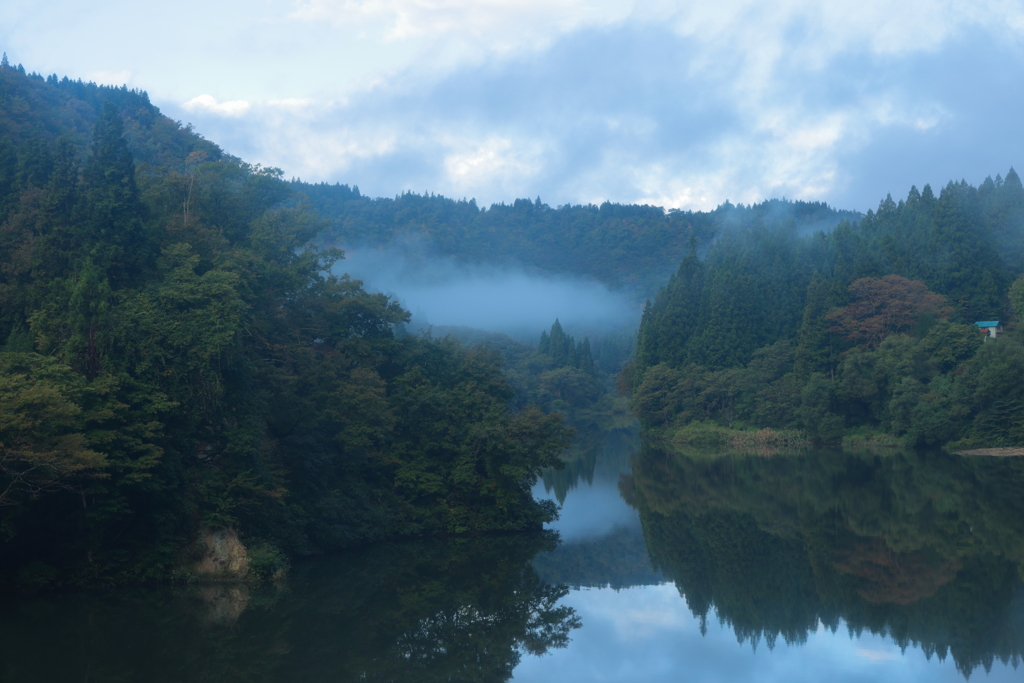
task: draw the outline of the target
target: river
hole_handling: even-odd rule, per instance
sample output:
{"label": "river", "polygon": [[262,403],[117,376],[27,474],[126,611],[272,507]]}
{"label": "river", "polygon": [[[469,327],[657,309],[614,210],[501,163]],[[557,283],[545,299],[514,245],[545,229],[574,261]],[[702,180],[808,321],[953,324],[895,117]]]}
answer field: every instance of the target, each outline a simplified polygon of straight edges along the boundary
{"label": "river", "polygon": [[832,681],[1019,681],[1024,632],[1024,458],[970,458],[939,453],[867,452],[738,453],[661,451],[620,432],[537,484],[534,494],[562,501],[561,518],[545,533],[385,544],[340,555],[297,562],[285,584],[255,588],[219,585],[50,594],[7,601],[0,609],[0,682],[45,681],[551,681]]}

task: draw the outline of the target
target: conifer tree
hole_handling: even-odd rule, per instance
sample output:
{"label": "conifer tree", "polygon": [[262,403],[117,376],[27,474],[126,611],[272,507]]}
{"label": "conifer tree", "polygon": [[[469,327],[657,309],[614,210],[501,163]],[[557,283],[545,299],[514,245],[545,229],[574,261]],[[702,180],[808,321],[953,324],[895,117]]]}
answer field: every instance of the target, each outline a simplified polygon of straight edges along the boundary
{"label": "conifer tree", "polygon": [[65,352],[66,359],[90,379],[96,378],[102,368],[102,352],[105,334],[109,329],[111,309],[111,289],[106,277],[90,258],[86,257],[80,271],[77,275],[71,289],[69,318],[68,322],[70,333]]}
{"label": "conifer tree", "polygon": [[561,325],[557,318],[551,328],[550,337],[550,355],[553,360],[555,368],[563,367],[568,364],[570,358],[569,345],[569,340],[565,334]]}
{"label": "conifer tree", "polygon": [[16,202],[18,186],[17,180],[18,172],[18,160],[14,147],[5,135],[4,137],[0,137],[0,221],[3,220]]}
{"label": "conifer tree", "polygon": [[57,139],[53,159],[53,166],[47,189],[47,206],[53,220],[66,223],[70,221],[77,199],[79,170],[76,158],[76,149],[69,136],[63,135]]}
{"label": "conifer tree", "polygon": [[580,343],[577,356],[578,358],[577,367],[582,371],[590,375],[595,375],[595,368],[590,343],[588,337],[584,337],[584,340]]}
{"label": "conifer tree", "polygon": [[704,287],[704,264],[698,259],[696,238],[691,237],[687,256],[682,261],[677,272],[659,293],[654,303],[646,305],[638,336],[636,360],[637,368],[637,378],[641,379],[645,369],[663,362],[675,367],[680,367],[688,362],[692,362],[690,355],[690,339],[699,332],[701,321],[700,310]]}
{"label": "conifer tree", "polygon": [[53,160],[48,146],[44,140],[38,136],[33,136],[23,144],[19,158],[19,185],[24,186],[45,187],[53,168]]}
{"label": "conifer tree", "polygon": [[114,105],[108,101],[104,106],[93,133],[92,154],[83,170],[83,194],[86,232],[81,235],[82,245],[92,257],[95,265],[109,272],[113,285],[119,284],[137,270],[145,255],[140,252],[143,243],[141,221],[143,212],[135,180],[134,162],[123,136],[123,122]]}
{"label": "conifer tree", "polygon": [[814,372],[824,373],[830,377],[834,375],[834,366],[837,360],[837,351],[834,347],[834,334],[829,331],[831,323],[824,318],[840,301],[836,295],[835,280],[822,278],[816,270],[808,287],[802,323],[798,334],[795,364],[795,371],[802,377],[807,377]]}
{"label": "conifer tree", "polygon": [[965,182],[956,183],[950,182],[943,191],[937,203],[932,241],[937,248],[936,254],[938,266],[934,281],[928,283],[931,289],[945,296],[955,304],[967,322],[998,317],[1002,295],[1006,288],[1006,279],[990,227],[982,223],[977,200],[977,191]]}

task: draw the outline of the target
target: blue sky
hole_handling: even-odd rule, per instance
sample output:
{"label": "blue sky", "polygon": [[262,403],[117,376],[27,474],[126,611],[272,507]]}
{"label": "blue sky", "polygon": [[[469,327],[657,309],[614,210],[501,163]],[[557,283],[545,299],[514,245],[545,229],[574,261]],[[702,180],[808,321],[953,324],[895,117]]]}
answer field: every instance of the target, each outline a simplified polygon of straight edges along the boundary
{"label": "blue sky", "polygon": [[889,192],[903,197],[910,186],[964,178],[973,183],[1024,163],[1020,113],[1024,107],[1024,1],[906,1],[704,0],[690,3],[606,0],[272,0],[158,3],[8,0],[0,6],[0,49],[30,70],[143,88],[162,109],[248,161],[281,167],[287,176],[358,184],[365,194],[390,195],[409,189],[491,202],[538,196],[550,204],[618,201],[697,209],[784,196],[866,211]]}

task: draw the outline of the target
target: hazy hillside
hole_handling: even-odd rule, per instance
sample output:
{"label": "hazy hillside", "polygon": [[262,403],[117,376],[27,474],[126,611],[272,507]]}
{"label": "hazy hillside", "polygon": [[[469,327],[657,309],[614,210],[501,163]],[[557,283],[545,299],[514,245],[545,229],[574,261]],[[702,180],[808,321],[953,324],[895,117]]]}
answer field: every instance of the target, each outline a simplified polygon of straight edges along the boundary
{"label": "hazy hillside", "polygon": [[549,206],[537,200],[522,199],[481,208],[473,201],[455,200],[436,195],[402,194],[392,198],[369,198],[360,194],[358,188],[346,185],[310,184],[293,180],[292,187],[308,197],[321,215],[330,221],[330,226],[317,240],[326,245],[345,247],[401,247],[406,244],[471,263],[517,263],[536,273],[575,275],[593,279],[615,288],[625,288],[641,297],[653,294],[670,275],[687,252],[691,237],[702,248],[719,236],[734,230],[758,227],[790,227],[802,233],[831,228],[843,219],[857,219],[860,214],[832,209],[823,203],[770,200],[754,206],[735,206],[727,202],[711,212],[665,211],[659,206],[614,204]]}

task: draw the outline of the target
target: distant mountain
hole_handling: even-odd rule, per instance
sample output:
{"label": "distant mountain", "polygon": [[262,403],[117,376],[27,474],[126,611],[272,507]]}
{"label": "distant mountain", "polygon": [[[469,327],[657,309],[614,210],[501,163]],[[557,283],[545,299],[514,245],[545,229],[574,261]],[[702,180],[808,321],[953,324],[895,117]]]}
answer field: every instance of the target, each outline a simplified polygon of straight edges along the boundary
{"label": "distant mountain", "polygon": [[308,197],[318,212],[332,223],[318,239],[325,245],[344,247],[403,247],[408,244],[472,263],[515,263],[539,273],[581,276],[635,292],[640,298],[653,295],[687,253],[691,237],[701,249],[726,232],[757,227],[789,227],[801,233],[830,229],[842,220],[859,220],[859,213],[834,209],[823,203],[772,199],[752,206],[725,204],[710,212],[668,210],[653,206],[610,203],[551,207],[539,200],[517,199],[510,204],[498,203],[485,210],[473,200],[455,200],[438,195],[405,193],[392,198],[370,198],[361,194],[357,186],[313,184],[292,180],[292,188]]}

